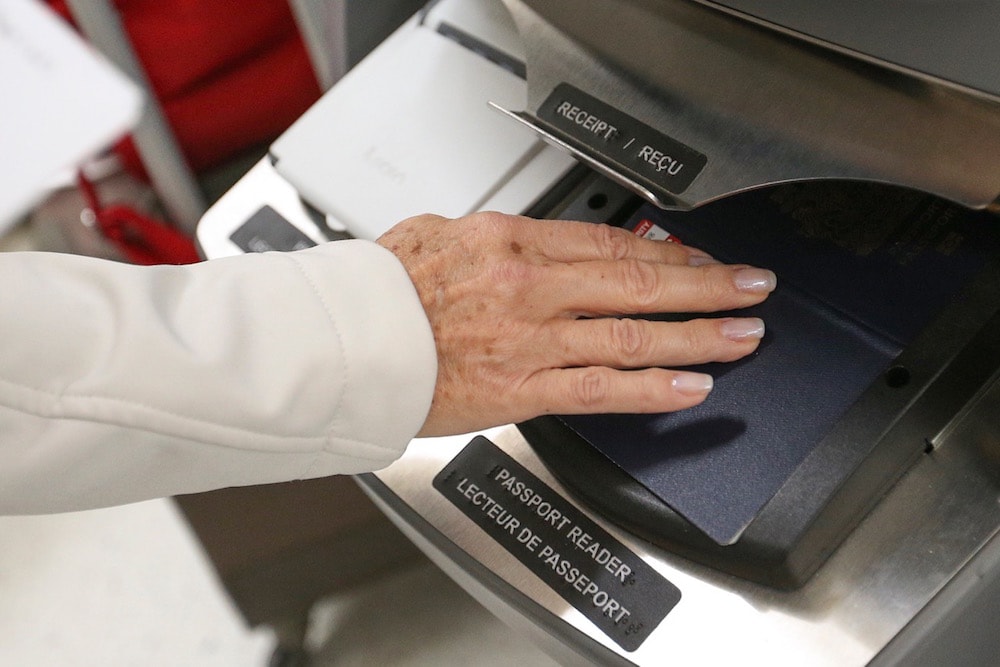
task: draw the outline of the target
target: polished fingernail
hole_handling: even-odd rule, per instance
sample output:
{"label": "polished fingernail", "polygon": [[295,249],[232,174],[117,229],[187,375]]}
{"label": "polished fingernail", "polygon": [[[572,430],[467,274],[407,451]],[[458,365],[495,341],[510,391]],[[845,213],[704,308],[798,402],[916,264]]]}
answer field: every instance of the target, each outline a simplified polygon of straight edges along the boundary
{"label": "polished fingernail", "polygon": [[763,338],[765,331],[765,326],[763,320],[756,318],[734,318],[723,320],[720,325],[720,330],[725,337],[733,341],[738,341],[750,339],[759,339]]}
{"label": "polished fingernail", "polygon": [[756,268],[745,268],[737,270],[734,274],[734,281],[736,285],[740,290],[754,292],[770,292],[775,289],[777,280],[775,275],[772,271]]}
{"label": "polished fingernail", "polygon": [[707,374],[687,372],[678,372],[673,376],[672,384],[675,390],[682,394],[689,395],[699,395],[708,393],[712,390],[714,382],[712,376]]}

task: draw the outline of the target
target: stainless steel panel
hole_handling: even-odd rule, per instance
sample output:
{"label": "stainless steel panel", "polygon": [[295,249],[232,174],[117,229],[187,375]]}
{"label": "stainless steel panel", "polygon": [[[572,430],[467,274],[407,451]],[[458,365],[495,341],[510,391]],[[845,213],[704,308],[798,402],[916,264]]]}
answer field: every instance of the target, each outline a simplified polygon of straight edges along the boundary
{"label": "stainless steel panel", "polygon": [[[566,82],[608,103],[667,136],[708,156],[708,165],[684,192],[637,192],[669,206],[689,208],[735,192],[784,181],[820,178],[861,179],[918,188],[978,209],[993,205],[1000,191],[1000,99],[870,64],[766,29],[687,0],[592,1],[582,13],[578,3],[562,0],[505,0],[524,38],[527,56],[529,99],[521,119],[537,125],[539,107],[558,84]],[[583,151],[625,182],[632,179],[594,150]]]}
{"label": "stainless steel panel", "polygon": [[1000,96],[1000,43],[996,38],[996,29],[1000,22],[1000,5],[993,0],[963,0],[959,2],[928,2],[924,0],[896,0],[892,2],[832,3],[825,0],[697,0],[743,17],[853,55],[903,69],[918,75]]}
{"label": "stainless steel panel", "polygon": [[[433,556],[444,559],[460,584],[473,563],[493,573],[550,614],[554,622],[567,624],[600,646],[636,664],[662,664],[667,655],[678,664],[728,664],[766,662],[770,665],[864,665],[884,649],[1000,528],[1000,384],[995,381],[939,436],[936,451],[925,456],[892,490],[803,589],[790,592],[777,591],[714,572],[639,541],[587,511],[589,515],[682,590],[682,600],[637,652],[625,653],[431,487],[434,476],[472,437],[468,436],[414,441],[401,461],[376,474],[392,495],[384,505],[411,509],[457,549],[458,557],[433,548]],[[569,495],[540,462],[514,426],[484,433],[501,448],[563,495]]]}

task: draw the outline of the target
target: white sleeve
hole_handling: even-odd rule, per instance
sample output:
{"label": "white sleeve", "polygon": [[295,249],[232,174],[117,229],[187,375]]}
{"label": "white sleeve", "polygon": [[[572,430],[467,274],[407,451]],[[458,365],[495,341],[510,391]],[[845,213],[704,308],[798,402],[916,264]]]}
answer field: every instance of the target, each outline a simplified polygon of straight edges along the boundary
{"label": "white sleeve", "polygon": [[138,267],[84,257],[44,253],[0,253],[0,513],[33,513],[82,509],[208,489],[375,470],[395,461],[426,418],[433,393],[437,362],[432,332],[411,281],[394,255],[372,242],[343,241],[293,253],[254,254],[183,266]]}

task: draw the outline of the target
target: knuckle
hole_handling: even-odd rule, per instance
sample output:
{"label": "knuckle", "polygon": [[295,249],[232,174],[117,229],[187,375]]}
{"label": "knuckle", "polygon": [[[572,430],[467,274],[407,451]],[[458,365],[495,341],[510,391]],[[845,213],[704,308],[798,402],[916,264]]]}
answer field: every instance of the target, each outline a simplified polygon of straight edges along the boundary
{"label": "knuckle", "polygon": [[478,244],[483,244],[484,240],[505,241],[512,235],[514,226],[512,217],[495,211],[479,211],[457,219],[461,224],[469,229],[469,236],[475,238]]}
{"label": "knuckle", "polygon": [[628,304],[638,311],[645,311],[657,303],[660,291],[660,280],[659,275],[655,268],[649,263],[637,260],[622,260],[622,272],[624,283],[624,293]]}
{"label": "knuckle", "polygon": [[498,260],[491,268],[489,272],[489,279],[494,285],[501,286],[514,291],[519,291],[527,288],[532,283],[537,269],[531,264],[509,257]]}
{"label": "knuckle", "polygon": [[573,384],[571,391],[577,403],[584,408],[590,408],[600,406],[609,398],[610,388],[607,377],[598,371],[594,370],[580,375]]}
{"label": "knuckle", "polygon": [[643,359],[648,351],[649,341],[646,335],[645,328],[641,322],[628,318],[613,320],[611,340],[617,355],[627,364],[631,365],[635,362]]}
{"label": "knuckle", "polygon": [[612,260],[619,260],[623,259],[628,255],[630,244],[630,233],[608,225],[601,224],[599,225],[589,225],[591,232],[595,237],[595,241],[602,256]]}

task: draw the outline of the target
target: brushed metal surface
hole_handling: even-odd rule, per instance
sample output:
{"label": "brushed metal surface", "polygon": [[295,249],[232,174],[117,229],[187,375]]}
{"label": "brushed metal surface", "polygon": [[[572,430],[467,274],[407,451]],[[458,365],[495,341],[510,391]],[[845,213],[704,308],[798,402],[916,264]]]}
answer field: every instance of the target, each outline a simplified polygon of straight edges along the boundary
{"label": "brushed metal surface", "polygon": [[[656,193],[658,199],[679,208],[690,208],[729,194],[784,181],[823,178],[860,179],[917,188],[977,209],[993,205],[1000,194],[1000,105],[998,98],[878,66],[798,40],[687,0],[631,1],[593,0],[585,14],[570,0],[504,0],[525,40],[529,98],[524,114],[536,119],[540,106],[559,83],[571,84],[708,157],[708,165],[684,192]],[[589,156],[620,172],[595,150],[587,150]]]}
{"label": "brushed metal surface", "polygon": [[896,0],[892,2],[832,3],[821,0],[695,0],[772,28],[860,58],[897,68],[916,76],[934,78],[949,85],[960,86],[1000,96],[1000,43],[996,39],[996,26],[1000,24],[1000,5],[992,0],[963,0],[959,2],[916,0]]}
{"label": "brushed metal surface", "polygon": [[[468,572],[470,562],[484,567],[551,614],[553,623],[566,623],[597,644],[638,665],[662,664],[665,655],[680,664],[733,664],[766,660],[770,665],[865,665],[877,655],[1000,529],[1000,382],[994,380],[937,439],[937,449],[917,463],[803,588],[790,592],[773,590],[701,567],[635,539],[576,503],[583,510],[682,590],[681,601],[637,652],[625,653],[433,488],[432,477],[472,439],[468,436],[413,441],[403,459],[374,475],[393,496],[385,503],[391,515],[393,506],[411,509],[458,549],[459,557],[436,552],[452,564],[452,572]],[[488,438],[565,497],[574,500],[542,464],[514,426],[483,432]]]}

